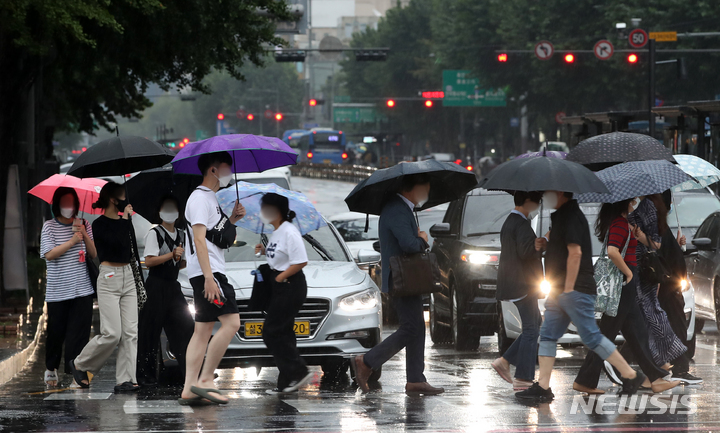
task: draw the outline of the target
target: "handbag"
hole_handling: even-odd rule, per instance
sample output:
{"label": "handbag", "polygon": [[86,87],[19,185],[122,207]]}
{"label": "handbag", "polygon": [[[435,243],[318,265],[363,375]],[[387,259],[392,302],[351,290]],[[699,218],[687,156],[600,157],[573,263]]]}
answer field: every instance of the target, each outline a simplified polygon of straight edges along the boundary
{"label": "handbag", "polygon": [[[624,283],[624,275],[606,254],[607,246],[609,235],[603,244],[600,255],[594,266],[594,276],[597,287],[597,293],[595,305],[595,311],[614,317],[617,315],[620,300]],[[629,244],[630,234],[628,231],[628,236],[624,247],[622,251],[622,257],[624,258]]]}
{"label": "handbag", "polygon": [[[96,258],[92,258],[87,254],[87,250],[85,248],[85,261],[89,278],[94,292],[93,296],[97,298],[97,282],[99,275],[99,265],[97,257]],[[88,221],[83,218],[83,224],[88,225]]]}
{"label": "handbag", "polygon": [[253,286],[248,307],[250,311],[264,311],[269,307],[272,296],[272,274],[270,266],[267,264],[261,264],[256,270],[252,271],[254,278]]}
{"label": "handbag", "polygon": [[639,275],[642,282],[650,284],[661,284],[666,282],[672,278],[671,276],[664,258],[656,250],[649,246],[647,250],[639,259],[638,262]]}
{"label": "handbag", "polygon": [[134,235],[134,230],[131,225],[130,235],[131,239],[131,257],[130,264],[135,282],[137,297],[138,309],[142,310],[147,299],[147,293],[145,288],[143,275],[139,265],[137,250],[137,246]]}
{"label": "handbag", "polygon": [[428,294],[441,291],[440,278],[440,272],[437,260],[436,255],[428,250],[419,253],[398,255],[390,258],[390,264],[391,276],[393,285],[390,294],[395,297],[401,297]]}

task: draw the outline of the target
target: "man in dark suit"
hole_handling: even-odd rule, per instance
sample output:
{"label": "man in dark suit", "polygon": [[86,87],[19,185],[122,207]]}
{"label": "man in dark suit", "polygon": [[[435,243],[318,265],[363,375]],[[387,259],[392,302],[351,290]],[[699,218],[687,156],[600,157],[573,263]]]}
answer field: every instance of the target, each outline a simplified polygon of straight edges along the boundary
{"label": "man in dark suit", "polygon": [[[353,360],[358,384],[364,392],[369,391],[368,380],[373,370],[379,368],[402,349],[406,348],[406,372],[407,376],[406,393],[410,395],[435,395],[444,392],[444,388],[436,388],[428,384],[423,373],[424,367],[425,326],[422,296],[393,297],[393,303],[399,318],[400,324],[398,330],[364,355],[359,355]],[[383,291],[392,293],[392,282],[390,266],[390,258],[405,253],[416,253],[424,251],[428,246],[428,238],[426,233],[419,230],[413,211],[415,207],[420,207],[427,201],[430,189],[429,177],[420,174],[403,177],[400,191],[388,199],[381,213],[379,223],[379,235],[382,259]]]}
{"label": "man in dark suit", "polygon": [[[539,240],[529,222],[529,215],[539,208],[542,192],[531,192],[517,191],[514,195],[515,208],[511,212],[502,227],[500,235],[501,243],[501,251],[498,272],[496,298],[500,301],[512,301],[517,308],[522,322],[522,333],[501,357],[497,358],[491,365],[502,378],[513,385],[514,390],[519,391],[531,387],[534,380],[539,331],[542,320],[538,305],[538,298],[540,294],[540,284],[543,277],[541,257],[541,250],[544,239]],[[510,377],[510,364],[516,365],[515,378]]]}

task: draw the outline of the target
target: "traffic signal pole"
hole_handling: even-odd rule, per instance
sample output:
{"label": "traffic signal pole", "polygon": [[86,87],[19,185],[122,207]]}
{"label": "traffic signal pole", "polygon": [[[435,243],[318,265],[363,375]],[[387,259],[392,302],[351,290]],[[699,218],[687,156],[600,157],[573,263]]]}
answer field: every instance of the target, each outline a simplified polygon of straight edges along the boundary
{"label": "traffic signal pole", "polygon": [[649,135],[654,138],[655,136],[655,116],[652,110],[655,105],[655,53],[655,45],[656,41],[653,39],[648,39],[648,46],[649,59],[648,63],[649,85],[648,93],[649,101],[648,112],[649,116],[648,120],[649,124]]}

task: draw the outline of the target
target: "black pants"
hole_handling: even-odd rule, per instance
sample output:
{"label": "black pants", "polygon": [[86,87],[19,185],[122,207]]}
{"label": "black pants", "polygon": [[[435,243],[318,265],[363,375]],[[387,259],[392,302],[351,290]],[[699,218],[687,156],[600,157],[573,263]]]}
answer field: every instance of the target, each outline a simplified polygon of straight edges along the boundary
{"label": "black pants", "polygon": [[184,376],[185,370],[185,361],[187,346],[193,334],[194,328],[194,322],[186,301],[182,293],[180,285],[177,281],[170,281],[150,276],[146,282],[147,300],[143,308],[139,313],[138,334],[137,377],[139,383],[150,384],[157,382],[157,360],[159,343],[161,332],[164,328],[167,337],[170,351],[175,355]]}
{"label": "black pants", "polygon": [[300,310],[307,296],[307,286],[304,274],[300,271],[288,279],[288,283],[278,283],[274,281],[277,272],[273,272],[272,287],[272,297],[266,315],[262,333],[265,344],[269,351],[273,356],[279,373],[277,388],[281,390],[287,387],[292,381],[302,379],[308,372],[307,365],[299,353],[294,328],[295,317]]}
{"label": "black pants", "polygon": [[51,371],[59,368],[62,354],[63,344],[65,344],[64,363],[64,372],[70,374],[68,362],[78,356],[89,340],[92,323],[93,305],[93,295],[86,296],[63,301],[47,303],[48,318],[46,340],[46,368]]}
{"label": "black pants", "polygon": [[[599,326],[602,334],[613,342],[621,330],[626,342],[625,346],[631,351],[642,370],[651,382],[667,375],[667,373],[656,365],[653,360],[648,342],[648,330],[637,300],[637,291],[636,284],[638,280],[636,269],[632,267],[634,277],[630,284],[623,287],[616,317],[603,315]],[[579,384],[592,388],[596,388],[603,365],[603,360],[593,352],[589,352],[575,380]]]}
{"label": "black pants", "polygon": [[393,303],[399,319],[400,327],[391,335],[364,355],[364,364],[373,369],[377,369],[405,347],[406,353],[406,368],[407,382],[413,383],[426,382],[424,371],[425,324],[422,296],[408,296],[406,297],[393,298]]}
{"label": "black pants", "polygon": [[[661,308],[665,311],[672,329],[675,334],[686,347],[688,346],[687,335],[687,324],[684,309],[685,302],[681,292],[672,284],[667,285],[663,284],[659,288],[658,298]],[[673,366],[672,371],[675,375],[689,372],[689,358],[686,352],[670,362]]]}

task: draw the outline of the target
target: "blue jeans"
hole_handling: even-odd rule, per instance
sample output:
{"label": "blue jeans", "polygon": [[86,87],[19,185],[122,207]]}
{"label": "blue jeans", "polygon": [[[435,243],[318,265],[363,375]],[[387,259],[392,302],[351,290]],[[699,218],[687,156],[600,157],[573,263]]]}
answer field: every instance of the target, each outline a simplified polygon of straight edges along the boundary
{"label": "blue jeans", "polygon": [[514,303],[518,310],[522,324],[522,333],[513,343],[502,356],[505,359],[511,364],[516,366],[515,374],[515,378],[521,380],[530,381],[534,380],[535,372],[536,356],[538,348],[538,339],[540,326],[542,319],[538,306],[538,299],[536,294],[528,294],[526,297]]}
{"label": "blue jeans", "polygon": [[571,322],[575,325],[583,343],[605,361],[616,349],[615,345],[601,333],[597,324],[594,312],[596,296],[574,291],[570,292],[548,297],[545,304],[544,322],[540,331],[539,356],[556,357],[557,341],[565,332]]}

